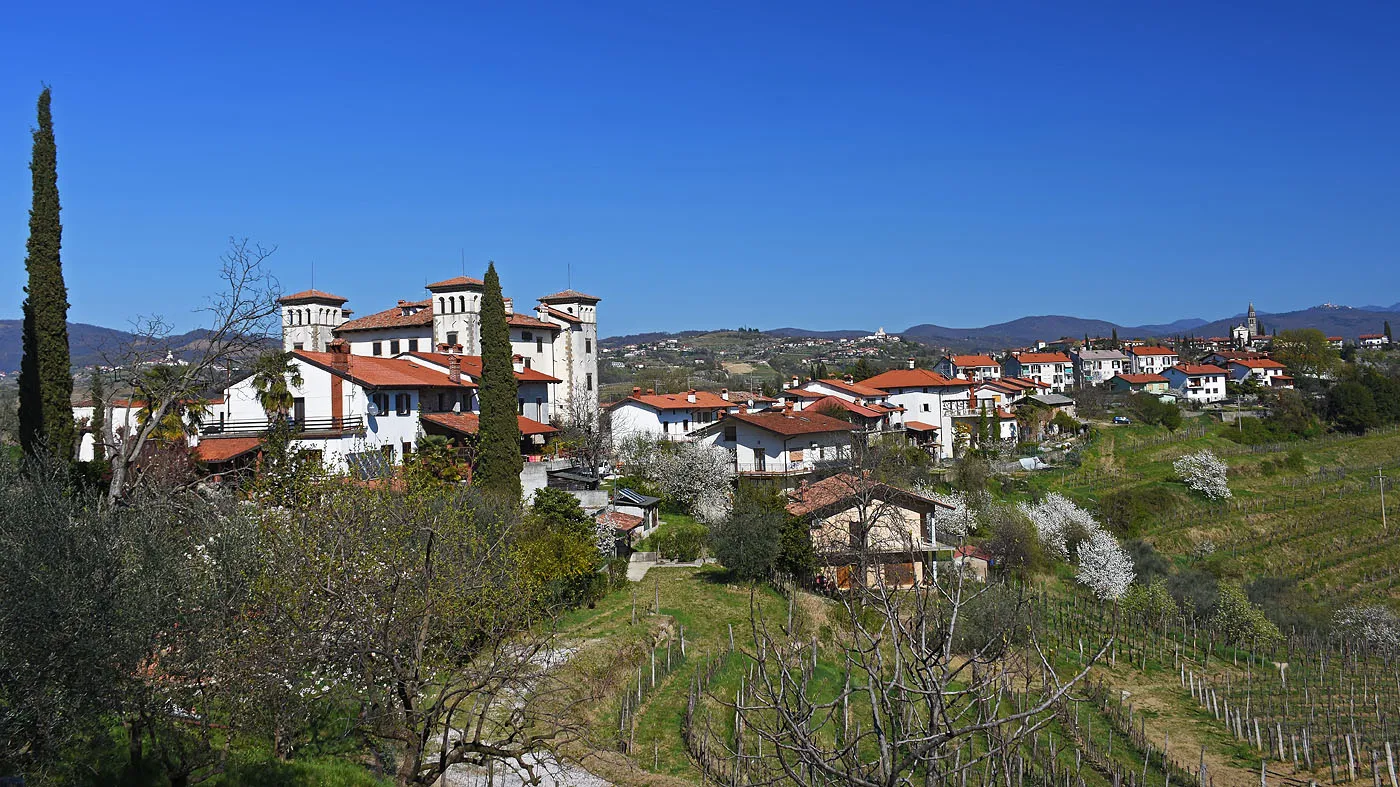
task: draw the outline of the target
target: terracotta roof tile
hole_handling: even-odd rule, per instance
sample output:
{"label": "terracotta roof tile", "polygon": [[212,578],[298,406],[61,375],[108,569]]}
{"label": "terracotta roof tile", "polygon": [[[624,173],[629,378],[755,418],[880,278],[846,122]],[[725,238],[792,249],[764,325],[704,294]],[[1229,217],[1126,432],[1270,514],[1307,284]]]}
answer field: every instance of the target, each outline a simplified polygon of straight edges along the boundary
{"label": "terracotta roof tile", "polygon": [[[348,332],[406,327],[431,326],[433,319],[433,311],[431,307],[431,299],[421,301],[403,302],[397,306],[343,323],[333,331],[338,334]],[[404,314],[405,307],[417,308],[416,313]]]}
{"label": "terracotta roof tile", "polygon": [[[481,356],[463,356],[457,356],[460,360],[461,374],[479,380],[482,374],[482,361]],[[516,381],[523,382],[558,383],[560,379],[534,369],[524,369],[515,373]],[[452,356],[444,353],[412,352],[405,355],[431,363],[443,369],[447,369]]]}
{"label": "terracotta roof tile", "polygon": [[[479,415],[473,411],[468,413],[432,413],[422,414],[422,419],[459,433],[474,435],[479,431]],[[517,416],[519,430],[522,435],[551,434],[559,431],[555,426],[544,424],[524,416]]]}
{"label": "terracotta roof tile", "polygon": [[578,317],[561,310],[546,306],[544,312],[567,322],[576,323],[580,323],[583,321]]}
{"label": "terracotta roof tile", "polygon": [[465,287],[480,287],[485,283],[481,280],[464,276],[458,276],[441,281],[426,285],[426,289],[433,291],[451,289],[459,289]]}
{"label": "terracotta roof tile", "polygon": [[787,512],[795,516],[806,516],[821,510],[856,498],[874,494],[893,496],[935,507],[952,508],[948,505],[904,489],[884,484],[869,478],[864,478],[848,473],[842,473],[788,492]]}
{"label": "terracotta roof tile", "polygon": [[261,437],[222,437],[220,438],[206,438],[201,440],[195,449],[196,458],[200,461],[208,463],[216,463],[228,461],[258,449],[262,443]]}
{"label": "terracotta roof tile", "polygon": [[953,366],[960,367],[976,367],[999,366],[998,362],[994,359],[987,355],[952,355],[946,356]]}
{"label": "terracotta roof tile", "polygon": [[582,301],[599,302],[601,298],[583,293],[572,289],[567,289],[562,291],[541,297],[538,300],[545,303],[552,303],[558,301]]}
{"label": "terracotta roof tile", "polygon": [[292,294],[283,296],[277,300],[282,304],[291,304],[317,302],[330,302],[341,304],[348,302],[346,298],[314,289],[308,289]]}
{"label": "terracotta roof tile", "polygon": [[1059,363],[1071,363],[1071,359],[1063,353],[1053,352],[1051,353],[1023,353],[1017,357],[1020,363],[1048,364]]}
{"label": "terracotta roof tile", "polygon": [[517,313],[513,313],[507,316],[507,323],[512,326],[517,327],[536,328],[556,331],[560,331],[560,326],[523,314]]}
{"label": "terracotta roof tile", "polygon": [[615,530],[626,532],[633,530],[644,522],[643,517],[616,511],[605,511],[595,516],[595,522],[604,525],[611,524]]}
{"label": "terracotta roof tile", "polygon": [[1236,359],[1230,361],[1230,365],[1239,365],[1248,368],[1273,369],[1282,369],[1286,368],[1284,364],[1274,360],[1265,358],[1257,358],[1253,359]]}
{"label": "terracotta roof tile", "polygon": [[1115,376],[1131,384],[1168,383],[1168,379],[1158,374],[1120,374]]}
{"label": "terracotta roof tile", "polygon": [[1171,368],[1189,376],[1196,376],[1216,374],[1222,375],[1227,373],[1225,369],[1212,365],[1177,364]]}
{"label": "terracotta roof tile", "polygon": [[1129,352],[1134,355],[1139,356],[1155,356],[1178,355],[1176,351],[1166,347],[1158,346],[1140,346],[1131,348]]}
{"label": "terracotta roof tile", "polygon": [[863,385],[887,391],[892,388],[941,387],[967,387],[969,382],[951,379],[927,369],[893,369],[863,381]]}
{"label": "terracotta roof tile", "polygon": [[[372,356],[349,355],[345,375],[353,381],[365,386],[379,388],[475,388],[475,384],[467,380],[453,384],[447,374],[412,362],[404,358],[387,358]],[[334,353],[299,351],[293,351],[293,355],[310,362],[324,369],[333,371]]]}
{"label": "terracotta roof tile", "polygon": [[738,406],[741,402],[724,399],[717,394],[706,391],[695,391],[696,402],[688,401],[689,393],[669,394],[634,394],[610,406],[616,407],[628,402],[637,403],[656,410],[725,409]]}
{"label": "terracotta roof tile", "polygon": [[845,421],[808,410],[797,412],[726,413],[718,423],[725,423],[731,418],[782,436],[854,431],[852,425]]}
{"label": "terracotta roof tile", "polygon": [[842,379],[824,378],[814,382],[817,382],[858,396],[867,397],[873,396],[880,397],[888,396],[887,392],[863,383],[849,382]]}

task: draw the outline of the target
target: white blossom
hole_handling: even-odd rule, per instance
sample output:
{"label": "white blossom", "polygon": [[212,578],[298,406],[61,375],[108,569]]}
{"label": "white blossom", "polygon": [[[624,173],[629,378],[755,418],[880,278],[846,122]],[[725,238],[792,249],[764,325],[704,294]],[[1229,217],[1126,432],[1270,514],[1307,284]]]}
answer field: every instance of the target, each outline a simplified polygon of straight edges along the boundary
{"label": "white blossom", "polygon": [[1213,454],[1208,448],[1196,453],[1184,455],[1172,464],[1176,472],[1189,488],[1204,495],[1207,499],[1216,500],[1230,499],[1232,495],[1227,482],[1228,465]]}
{"label": "white blossom", "polygon": [[1128,554],[1111,535],[1102,530],[1096,530],[1077,549],[1079,564],[1075,577],[1101,600],[1116,600],[1122,598],[1135,578],[1134,564]]}
{"label": "white blossom", "polygon": [[1058,559],[1070,558],[1068,545],[1071,538],[1091,536],[1102,529],[1092,515],[1059,493],[1051,493],[1038,503],[1021,503],[1019,507],[1035,526],[1043,548]]}
{"label": "white blossom", "polygon": [[679,443],[670,450],[657,452],[650,467],[654,479],[665,494],[682,504],[688,506],[699,519],[708,523],[717,522],[728,515],[730,490],[735,476],[734,456],[726,449],[719,446],[696,443]]}
{"label": "white blossom", "polygon": [[937,530],[936,537],[944,543],[960,542],[966,539],[971,532],[977,529],[979,524],[978,513],[969,503],[965,495],[960,492],[945,494],[932,489],[928,484],[916,488],[916,492],[922,496],[948,506],[952,509],[940,509],[937,513]]}
{"label": "white blossom", "polygon": [[1353,606],[1338,611],[1334,617],[1333,630],[1336,635],[1388,650],[1400,648],[1400,619],[1388,608],[1379,605],[1365,607]]}

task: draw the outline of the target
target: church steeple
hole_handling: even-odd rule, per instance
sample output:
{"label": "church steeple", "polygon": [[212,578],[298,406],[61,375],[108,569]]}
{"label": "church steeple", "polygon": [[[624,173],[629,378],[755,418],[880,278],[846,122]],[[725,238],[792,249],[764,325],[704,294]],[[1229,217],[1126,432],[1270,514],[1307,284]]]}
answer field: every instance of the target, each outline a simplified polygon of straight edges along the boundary
{"label": "church steeple", "polygon": [[1257,314],[1254,305],[1250,302],[1247,313],[1247,325],[1250,337],[1252,338],[1259,335]]}

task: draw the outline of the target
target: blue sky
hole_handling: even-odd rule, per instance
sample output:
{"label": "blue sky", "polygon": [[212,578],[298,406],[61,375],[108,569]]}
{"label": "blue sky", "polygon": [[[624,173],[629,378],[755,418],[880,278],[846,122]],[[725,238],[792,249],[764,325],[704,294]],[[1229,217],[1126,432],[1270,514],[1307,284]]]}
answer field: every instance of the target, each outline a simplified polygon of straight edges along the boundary
{"label": "blue sky", "polygon": [[54,88],[65,231],[64,259],[74,320],[121,328],[135,314],[162,313],[184,328],[199,324],[192,311],[217,284],[216,261],[230,235],[278,246],[272,265],[288,292],[310,285],[342,294],[361,315],[422,294],[421,284],[497,262],[508,294],[523,302],[571,284],[600,296],[603,334],[725,326],[900,329],[919,322],[971,327],[1030,314],[1063,313],[1133,324],[1236,314],[1250,298],[1264,311],[1284,311],[1328,301],[1357,305],[1400,301],[1400,104],[1394,97],[1400,70],[1400,5],[1376,3],[648,3],[18,4],[0,29],[0,250],[0,317],[19,315],[29,192],[28,158],[35,97],[45,81]]}

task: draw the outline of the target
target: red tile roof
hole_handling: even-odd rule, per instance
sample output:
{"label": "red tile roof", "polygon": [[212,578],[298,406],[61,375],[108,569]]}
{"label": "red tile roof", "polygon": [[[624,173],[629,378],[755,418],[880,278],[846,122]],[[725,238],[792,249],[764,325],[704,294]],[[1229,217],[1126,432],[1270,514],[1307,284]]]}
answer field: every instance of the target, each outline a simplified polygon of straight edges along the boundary
{"label": "red tile roof", "polygon": [[1272,359],[1262,358],[1257,358],[1253,359],[1245,359],[1231,360],[1229,365],[1239,365],[1248,368],[1271,369],[1282,369],[1287,368],[1281,363]]}
{"label": "red tile roof", "polygon": [[1031,363],[1038,364],[1071,363],[1071,359],[1063,353],[1053,352],[1051,353],[1023,353],[1016,358],[1021,364]]}
{"label": "red tile roof", "polygon": [[880,419],[891,410],[887,408],[878,409],[858,404],[836,396],[826,396],[821,399],[812,402],[806,405],[802,412],[821,413],[832,408],[843,410],[868,419]]}
{"label": "red tile roof", "polygon": [[633,394],[609,406],[615,408],[630,401],[659,411],[670,410],[705,409],[713,410],[737,407],[739,402],[726,400],[713,392],[703,391],[695,391],[695,403],[688,400],[689,393],[669,394]]}
{"label": "red tile roof", "polygon": [[201,440],[195,449],[196,458],[200,461],[207,463],[215,463],[226,462],[255,450],[261,446],[262,440],[258,437],[222,437],[220,438],[206,438]]}
{"label": "red tile roof", "polygon": [[303,291],[280,297],[277,301],[282,304],[293,304],[317,302],[327,302],[341,304],[348,302],[346,298],[314,289],[308,289]]}
{"label": "red tile roof", "polygon": [[1134,355],[1141,356],[1154,356],[1177,355],[1177,352],[1167,347],[1155,346],[1142,346],[1130,348],[1129,352]]}
{"label": "red tile roof", "polygon": [[[345,377],[364,386],[378,388],[476,388],[475,384],[465,378],[459,383],[452,383],[447,374],[412,362],[404,358],[388,358],[372,356],[348,355]],[[293,355],[334,373],[334,353],[299,351],[293,351]]]}
{"label": "red tile roof", "polygon": [[888,395],[886,391],[862,383],[848,382],[843,379],[824,378],[813,382],[818,382],[827,386],[859,396],[866,397],[883,397]]}
{"label": "red tile roof", "polygon": [[[467,413],[428,413],[421,415],[422,419],[459,433],[473,435],[477,434],[479,427],[479,414],[472,412]],[[518,426],[521,434],[525,436],[540,434],[551,434],[559,431],[555,426],[544,424],[524,416],[517,416]]]}
{"label": "red tile roof", "polygon": [[585,301],[595,303],[599,302],[601,298],[583,293],[572,289],[567,289],[562,291],[541,297],[538,300],[545,303],[549,303],[569,301]]}
{"label": "red tile roof", "polygon": [[906,421],[904,424],[905,428],[909,430],[920,431],[937,431],[940,427],[920,421]]}
{"label": "red tile roof", "polygon": [[893,369],[863,381],[863,385],[885,391],[894,388],[947,387],[966,387],[970,384],[966,381],[954,380],[927,369]]}
{"label": "red tile roof", "polygon": [[849,432],[853,430],[852,425],[845,421],[808,410],[796,412],[726,413],[718,424],[734,419],[782,436],[790,436],[838,432]]}
{"label": "red tile roof", "polygon": [[1226,370],[1214,365],[1177,364],[1171,368],[1179,371],[1189,376],[1196,376],[1216,374],[1227,374]]}
{"label": "red tile roof", "polygon": [[481,280],[464,276],[458,276],[441,281],[426,285],[426,289],[430,291],[453,289],[460,289],[466,287],[480,287],[485,283]]}
{"label": "red tile roof", "polygon": [[[479,380],[482,374],[482,361],[481,356],[463,356],[459,356],[461,373],[466,376]],[[534,369],[524,369],[515,373],[515,377],[518,382],[558,383],[560,379]],[[405,355],[423,360],[446,369],[452,356],[444,353],[412,352]]]}
{"label": "red tile roof", "polygon": [[892,496],[925,504],[932,507],[953,508],[948,505],[907,490],[882,483],[867,477],[863,478],[849,473],[841,473],[787,492],[786,511],[795,516],[806,516],[834,505],[873,493],[882,496]]}
{"label": "red tile roof", "polygon": [[999,366],[998,361],[987,355],[951,355],[947,357],[953,366],[960,367],[986,367],[990,366],[994,367]]}
{"label": "red tile roof", "polygon": [[1131,384],[1167,383],[1168,379],[1158,374],[1123,374],[1121,373],[1115,376]]}
{"label": "red tile roof", "polygon": [[616,531],[628,532],[640,526],[644,521],[643,517],[616,511],[605,511],[595,516],[595,522],[605,525],[611,524]]}
{"label": "red tile roof", "polygon": [[534,318],[524,314],[514,313],[507,316],[507,323],[512,326],[517,327],[536,328],[556,331],[560,331],[560,326]]}
{"label": "red tile roof", "polygon": [[[404,302],[394,307],[346,322],[335,328],[335,333],[407,327],[431,326],[433,318],[433,311],[431,307],[431,299],[413,302]],[[411,314],[404,314],[404,307],[423,307]]]}

